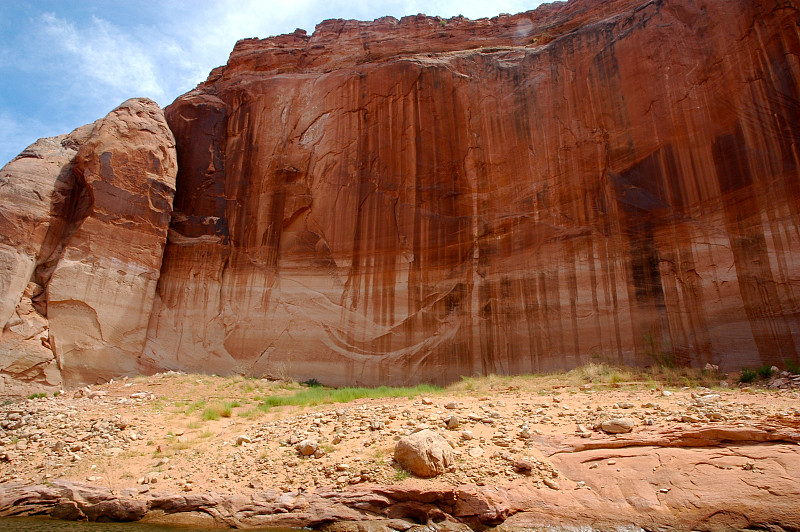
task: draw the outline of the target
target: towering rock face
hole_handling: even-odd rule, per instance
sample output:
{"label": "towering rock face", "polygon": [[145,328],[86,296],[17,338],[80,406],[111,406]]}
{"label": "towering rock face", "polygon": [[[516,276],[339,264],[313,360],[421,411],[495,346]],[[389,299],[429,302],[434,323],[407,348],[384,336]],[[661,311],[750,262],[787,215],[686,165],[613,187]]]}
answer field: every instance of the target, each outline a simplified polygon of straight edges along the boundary
{"label": "towering rock face", "polygon": [[72,162],[79,147],[91,134],[94,124],[79,128],[67,135],[39,140],[6,165],[0,172],[0,292],[0,324],[4,327],[0,339],[0,393],[25,394],[45,386],[56,387],[61,384],[61,376],[49,338],[49,328],[46,316],[46,295],[43,288],[53,264],[60,252],[62,241],[75,216],[75,179],[72,172]]}
{"label": "towering rock face", "polygon": [[597,359],[633,364],[718,364],[728,369],[798,359],[800,336],[800,11],[795,0],[571,0],[517,15],[474,21],[420,16],[369,22],[327,20],[309,37],[305,32],[237,43],[227,64],[162,112],[150,101],[131,100],[97,123],[32,146],[0,172],[0,315],[0,373],[48,384],[90,382],[100,377],[168,369],[315,378],[332,385],[454,381],[461,375],[547,371]]}
{"label": "towering rock face", "polygon": [[129,100],[96,124],[91,136],[78,151],[73,168],[86,202],[82,216],[74,231],[65,241],[62,253],[47,287],[47,313],[50,323],[51,338],[60,357],[65,381],[80,382],[94,375],[109,377],[137,372],[139,366],[138,359],[143,350],[171,214],[177,168],[173,135],[166,124],[162,110],[153,101]]}
{"label": "towering rock face", "polygon": [[0,174],[6,186],[0,187],[0,201],[5,206],[0,221],[3,297],[0,301],[4,328],[0,341],[0,373],[7,378],[6,387],[14,389],[27,383],[45,385],[75,384],[137,372],[144,344],[171,213],[177,167],[173,136],[166,123],[162,110],[151,100],[129,100],[95,123],[58,138],[40,140],[7,165]]}
{"label": "towering rock face", "polygon": [[523,14],[476,21],[414,17],[363,22],[326,21],[310,37],[303,33],[238,42],[227,65],[213,71],[207,82],[166,108],[167,120],[177,139],[179,169],[175,207],[143,359],[144,365],[204,371],[288,374],[335,384],[446,381],[477,373],[515,373],[567,367],[596,358],[629,363],[718,363],[728,368],[798,359],[800,267],[800,159],[800,72],[797,3],[768,0],[572,0]]}

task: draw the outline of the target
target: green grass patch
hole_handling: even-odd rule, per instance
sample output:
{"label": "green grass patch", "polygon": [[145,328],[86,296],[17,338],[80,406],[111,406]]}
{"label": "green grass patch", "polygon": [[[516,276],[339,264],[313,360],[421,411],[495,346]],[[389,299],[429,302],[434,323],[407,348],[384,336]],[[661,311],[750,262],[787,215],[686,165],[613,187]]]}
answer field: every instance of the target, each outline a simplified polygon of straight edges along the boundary
{"label": "green grass patch", "polygon": [[47,393],[41,392],[37,393],[29,394],[28,399],[34,399],[47,397]]}
{"label": "green grass patch", "polygon": [[196,411],[204,409],[206,405],[206,400],[199,400],[190,404],[185,410],[185,415],[190,415]]}
{"label": "green grass patch", "polygon": [[394,480],[400,482],[410,477],[410,473],[407,471],[401,468],[400,466],[396,465],[394,469],[395,469],[394,476]]}
{"label": "green grass patch", "polygon": [[240,411],[237,414],[237,416],[242,418],[249,419],[253,419],[258,417],[266,411],[260,409],[258,406],[254,408],[250,408],[246,410]]}
{"label": "green grass patch", "polygon": [[271,407],[286,406],[313,406],[334,403],[344,403],[363,398],[396,398],[400,397],[413,398],[419,395],[437,393],[441,391],[440,387],[427,384],[422,384],[411,387],[391,387],[383,386],[374,388],[358,387],[349,387],[332,389],[320,386],[313,386],[302,390],[292,395],[284,395],[260,397],[261,404],[257,408],[262,411],[268,411]]}

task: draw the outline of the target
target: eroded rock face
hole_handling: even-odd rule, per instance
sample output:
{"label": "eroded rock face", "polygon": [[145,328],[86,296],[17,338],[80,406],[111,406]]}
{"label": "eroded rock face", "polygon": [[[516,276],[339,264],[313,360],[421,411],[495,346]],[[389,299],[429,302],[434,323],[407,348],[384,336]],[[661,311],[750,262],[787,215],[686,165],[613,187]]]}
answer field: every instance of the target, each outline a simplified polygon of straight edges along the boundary
{"label": "eroded rock face", "polygon": [[25,395],[43,388],[55,388],[61,384],[60,371],[49,342],[49,327],[46,317],[46,295],[43,290],[63,247],[63,242],[75,218],[80,198],[76,191],[72,162],[80,146],[90,135],[95,124],[88,124],[69,134],[38,140],[0,170],[0,295],[0,394]]}
{"label": "eroded rock face", "polygon": [[333,384],[450,381],[463,374],[543,371],[576,365],[593,357],[639,365],[655,363],[718,364],[725,368],[797,358],[799,163],[795,144],[800,136],[797,11],[775,1],[669,2],[577,0],[518,15],[477,21],[412,17],[371,22],[325,21],[314,32],[238,42],[227,66],[215,70],[206,82],[167,108],[166,117],[177,138],[180,171],[173,219],[144,358],[152,366],[204,371],[284,374]]}
{"label": "eroded rock face", "polygon": [[157,103],[135,98],[124,103],[103,119],[60,137],[40,140],[3,168],[0,200],[4,206],[0,221],[0,263],[4,271],[0,277],[0,320],[4,326],[0,342],[0,373],[4,377],[2,393],[12,393],[22,383],[56,386],[83,383],[138,371],[138,358],[143,348],[170,218],[176,170],[174,138]]}
{"label": "eroded rock face", "polygon": [[143,350],[164,248],[175,188],[176,162],[173,137],[157,104],[148,100],[128,100],[96,124],[91,136],[79,149],[72,171],[90,199],[83,218],[69,238],[47,287],[47,310],[51,333],[66,382],[83,382],[93,375],[108,377],[138,372],[138,358]]}
{"label": "eroded rock face", "polygon": [[[38,380],[44,378],[46,350],[53,350],[67,382],[90,382],[96,377],[165,369],[314,378],[331,385],[452,381],[471,374],[539,372],[570,367],[597,358],[617,363],[717,365],[723,370],[798,359],[800,264],[800,169],[796,146],[800,133],[798,6],[773,0],[692,1],[572,0],[521,14],[474,21],[420,16],[366,22],[327,20],[314,31],[238,42],[227,64],[165,110],[168,129],[154,103],[130,101],[90,128],[38,143],[13,162],[15,179],[4,169],[0,198],[15,204],[0,215],[0,320],[26,332],[3,332],[3,338],[27,343]],[[175,133],[180,171],[171,215],[175,160],[170,129]],[[21,295],[31,281],[44,291],[26,302]],[[27,311],[29,306],[49,321],[44,325]]]}

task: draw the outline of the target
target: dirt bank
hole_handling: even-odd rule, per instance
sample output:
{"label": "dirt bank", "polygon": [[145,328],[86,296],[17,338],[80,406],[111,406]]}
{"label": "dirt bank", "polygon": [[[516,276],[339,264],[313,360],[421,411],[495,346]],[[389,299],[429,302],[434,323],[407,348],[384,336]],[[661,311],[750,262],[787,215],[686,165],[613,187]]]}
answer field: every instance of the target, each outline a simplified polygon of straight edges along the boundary
{"label": "dirt bank", "polygon": [[[0,408],[0,515],[47,514],[66,519],[141,520],[236,527],[287,526],[362,530],[380,528],[405,530],[421,523],[453,528],[528,528],[547,525],[611,527],[624,526],[724,529],[763,526],[800,527],[800,396],[788,378],[784,388],[716,388],[667,386],[653,381],[590,383],[585,373],[560,376],[470,379],[449,388],[410,397],[365,398],[345,403],[317,404],[325,395],[308,395],[296,405],[267,408],[267,398],[309,394],[309,388],[295,384],[255,379],[213,377],[172,373],[115,382],[61,395],[13,402]],[[455,451],[455,465],[434,479],[415,478],[391,460],[396,440],[422,428],[433,428],[446,438]],[[311,441],[313,452],[303,457],[296,444]],[[606,433],[620,424],[627,433]]]}

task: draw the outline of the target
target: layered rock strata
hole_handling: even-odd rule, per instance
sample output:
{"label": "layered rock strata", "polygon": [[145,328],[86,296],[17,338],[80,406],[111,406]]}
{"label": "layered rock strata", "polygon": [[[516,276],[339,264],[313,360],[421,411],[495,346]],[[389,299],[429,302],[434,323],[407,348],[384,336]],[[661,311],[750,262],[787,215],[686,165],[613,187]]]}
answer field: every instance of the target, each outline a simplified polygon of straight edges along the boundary
{"label": "layered rock strata", "polygon": [[[628,364],[718,364],[724,369],[798,361],[799,224],[800,48],[798,5],[794,1],[574,0],[523,13],[473,21],[419,16],[366,22],[326,20],[314,31],[238,42],[227,64],[164,111],[176,140],[179,169],[174,213],[169,214],[172,164],[167,155],[104,159],[100,144],[76,158],[77,173],[95,177],[137,166],[141,175],[162,175],[136,190],[92,177],[75,181],[100,207],[77,223],[56,217],[68,232],[50,244],[60,251],[32,292],[45,288],[52,349],[67,366],[68,381],[91,381],[95,376],[169,369],[315,378],[332,385],[454,381],[461,375],[547,371],[599,359]],[[0,320],[12,315],[42,258],[10,242],[2,250],[3,291]],[[169,131],[159,122],[160,138],[169,145]],[[114,312],[96,312],[104,300]],[[168,220],[167,248],[160,252]]]}

